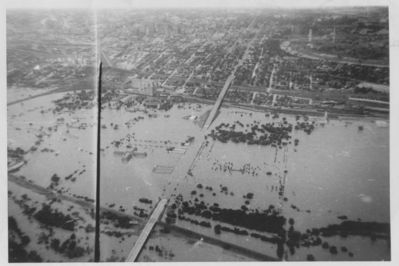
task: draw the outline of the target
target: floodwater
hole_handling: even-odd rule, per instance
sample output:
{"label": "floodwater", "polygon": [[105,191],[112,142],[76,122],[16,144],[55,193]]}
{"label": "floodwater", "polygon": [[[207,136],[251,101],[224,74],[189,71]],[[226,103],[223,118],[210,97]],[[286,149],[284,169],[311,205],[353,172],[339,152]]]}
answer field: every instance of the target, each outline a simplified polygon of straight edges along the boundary
{"label": "floodwater", "polygon": [[[216,202],[228,208],[240,208],[244,203],[243,195],[250,191],[255,195],[249,206],[262,210],[272,204],[278,207],[284,216],[295,220],[295,229],[303,232],[307,229],[318,228],[340,222],[338,216],[346,215],[349,220],[375,221],[389,223],[389,129],[377,127],[373,121],[344,121],[332,120],[323,126],[319,126],[309,135],[301,131],[294,132],[292,139],[299,139],[299,146],[290,145],[276,152],[276,148],[268,147],[249,146],[245,144],[232,144],[215,143],[210,153],[206,152],[193,171],[196,182],[215,187],[221,184],[233,192],[234,196],[221,194],[213,198],[209,193],[204,195],[205,201]],[[373,242],[368,239],[357,237],[356,242],[350,237],[346,239],[335,239],[330,241],[357,251],[353,259],[377,260],[389,257],[389,250],[387,241],[377,241]],[[274,120],[259,113],[252,113],[232,109],[223,111],[214,124],[229,123],[239,120],[244,123],[256,120],[266,123]],[[305,260],[304,252],[315,254],[315,259],[332,260],[350,260],[347,254],[332,255],[322,250],[302,248],[294,256],[287,258],[294,260]],[[229,162],[233,164],[233,168],[239,169],[245,164],[251,164],[257,175],[235,172],[212,171],[211,167],[215,161],[223,164]],[[284,196],[289,200],[281,200],[277,189],[280,179],[285,180]],[[253,249],[264,250],[263,246],[254,244]],[[280,115],[286,117],[288,121],[293,122],[294,116]],[[359,125],[365,128],[361,131],[357,130]],[[266,175],[269,171],[274,173],[270,176]]]}
{"label": "floodwater", "polygon": [[[71,192],[87,197],[94,198],[95,178],[95,166],[96,160],[95,153],[96,149],[95,128],[95,114],[93,110],[80,110],[73,113],[69,112],[65,112],[57,114],[52,113],[53,106],[52,101],[60,98],[65,94],[60,93],[37,98],[14,105],[8,107],[8,138],[9,146],[14,147],[20,147],[25,150],[29,150],[39,140],[38,135],[43,135],[43,141],[36,151],[28,153],[25,157],[27,164],[21,168],[18,174],[22,175],[29,179],[33,180],[36,184],[46,187],[50,184],[50,177],[54,174],[61,176],[67,176],[77,170],[81,171],[85,169],[84,173],[79,177],[75,183],[69,182],[64,186],[70,188]],[[83,123],[87,123],[87,129],[81,129],[78,128]],[[41,151],[46,148],[54,151],[49,152]]]}
{"label": "floodwater", "polygon": [[[199,116],[211,107],[195,104],[181,104],[181,109],[175,104],[170,111],[143,110],[116,110],[107,108],[102,111],[101,151],[101,206],[107,206],[111,204],[129,214],[135,213],[134,206],[145,209],[148,215],[159,198],[166,198],[180,193],[185,200],[193,199],[190,193],[199,184],[213,187],[216,194],[204,190],[201,200],[210,204],[217,203],[223,208],[239,209],[244,203],[243,195],[250,192],[255,194],[248,208],[263,210],[272,204],[278,208],[283,216],[295,219],[295,229],[300,231],[340,223],[338,216],[347,216],[349,220],[371,221],[389,223],[389,128],[378,127],[373,120],[331,120],[323,126],[317,117],[316,129],[309,135],[301,131],[294,131],[292,138],[300,140],[297,147],[292,143],[280,149],[271,147],[210,141],[193,164],[192,175],[184,178],[176,175],[175,168],[184,162],[183,158],[202,142],[204,137],[199,128],[187,115]],[[37,150],[26,154],[27,164],[16,173],[43,187],[49,186],[51,176],[55,173],[62,177],[72,174],[76,170],[84,172],[74,181],[63,180],[61,185],[69,196],[75,194],[94,199],[96,126],[95,112],[91,110],[80,110],[53,114],[51,101],[60,98],[62,93],[34,99],[8,107],[8,141],[10,146],[28,149],[33,146],[39,133],[46,134]],[[327,237],[329,243],[338,247],[345,246],[355,254],[352,258],[345,253],[333,255],[319,247],[297,249],[295,255],[287,254],[287,260],[305,260],[307,254],[312,253],[317,260],[381,260],[390,258],[389,240],[378,240],[372,241],[367,237]],[[175,256],[160,257],[146,250],[140,260],[209,260],[217,260],[217,254],[206,255],[210,248],[208,244],[184,241],[180,237],[164,235],[156,241],[157,234],[149,242],[155,241],[166,250],[172,250]],[[201,228],[182,221],[177,221],[177,225],[259,251],[275,257],[276,246],[253,238],[226,233],[215,236],[212,229]],[[225,123],[231,123],[238,120],[244,124],[258,121],[265,123],[273,121],[280,122],[283,116],[290,122],[296,121],[294,116],[280,114],[280,118],[274,120],[263,113],[230,108],[221,110],[212,127]],[[103,235],[102,249],[106,254],[103,259],[113,256],[120,258],[126,257],[138,233],[122,241]],[[9,215],[14,215],[22,221],[22,215],[15,204],[9,203]],[[136,148],[139,155],[126,159],[122,153]],[[225,260],[243,260],[242,256],[224,255]],[[228,194],[219,193],[220,185],[228,187]],[[139,201],[140,197],[152,200],[153,204],[145,204]],[[251,172],[238,171],[246,164],[250,165]],[[284,196],[278,195],[278,186],[284,184]],[[23,231],[32,230],[24,221],[20,225]],[[182,145],[190,136],[195,138],[193,143]],[[233,171],[223,171],[225,164],[232,165]],[[156,172],[157,165],[166,168],[167,172]],[[167,152],[170,147],[177,148],[179,152]],[[8,190],[18,190],[18,186],[12,185]],[[57,256],[47,256],[53,260],[60,260]],[[43,152],[44,148],[53,149],[53,152]],[[185,248],[191,252],[181,252]],[[43,254],[50,251],[42,250]],[[357,128],[361,125],[363,130]]]}

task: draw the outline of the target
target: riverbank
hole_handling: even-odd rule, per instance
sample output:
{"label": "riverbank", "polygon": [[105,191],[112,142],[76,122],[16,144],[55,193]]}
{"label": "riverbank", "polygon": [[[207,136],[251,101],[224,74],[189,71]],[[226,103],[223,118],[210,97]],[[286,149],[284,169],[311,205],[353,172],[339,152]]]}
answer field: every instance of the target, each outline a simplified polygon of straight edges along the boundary
{"label": "riverbank", "polygon": [[[162,221],[157,222],[158,231],[164,228],[175,236],[190,239],[203,239],[203,241],[212,245],[216,245],[229,250],[259,261],[276,261],[277,259],[246,248],[241,246],[237,245],[193,231],[177,225],[172,225]],[[28,181],[23,177],[9,174],[8,177],[8,181],[30,190],[35,193],[41,194],[51,199],[58,199],[68,201],[76,204],[82,207],[90,213],[94,210],[94,203],[60,194],[57,194],[50,190]],[[122,212],[117,211],[111,208],[101,207],[101,212],[112,214],[118,217],[127,218],[132,221],[138,222],[139,228],[143,227],[147,220],[145,219]],[[139,235],[136,231],[132,234]]]}

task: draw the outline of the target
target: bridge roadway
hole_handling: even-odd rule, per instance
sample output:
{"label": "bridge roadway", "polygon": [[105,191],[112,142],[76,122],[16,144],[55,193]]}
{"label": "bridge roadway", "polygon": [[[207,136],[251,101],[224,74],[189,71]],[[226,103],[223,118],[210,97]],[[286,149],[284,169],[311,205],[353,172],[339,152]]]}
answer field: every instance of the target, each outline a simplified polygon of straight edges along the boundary
{"label": "bridge roadway", "polygon": [[[172,174],[175,178],[174,184],[176,187],[170,189],[172,199],[174,195],[173,193],[177,188],[181,182],[189,176],[197,161],[201,156],[202,151],[205,147],[205,143],[204,138],[207,134],[210,126],[214,120],[226,94],[229,88],[233,82],[235,77],[235,73],[237,70],[243,63],[254,40],[256,39],[257,35],[255,35],[253,39],[249,42],[243,56],[234,68],[232,72],[227,79],[209,115],[204,124],[204,126],[201,131],[193,133],[196,141],[186,150],[186,154],[182,157],[177,165],[174,170]],[[250,25],[254,24],[252,22]]]}
{"label": "bridge roadway", "polygon": [[[175,183],[176,187],[170,188],[171,196],[172,197],[174,196],[173,192],[180,183],[183,180],[187,178],[191,171],[194,167],[197,159],[201,157],[202,150],[204,149],[205,143],[204,138],[207,134],[208,130],[214,119],[222,103],[226,93],[229,88],[233,82],[235,77],[235,73],[237,70],[243,63],[253,42],[257,38],[257,33],[249,43],[248,43],[244,54],[232,71],[225,83],[209,115],[204,124],[204,126],[201,131],[193,133],[196,141],[186,150],[186,154],[182,157],[177,165],[174,170],[172,174],[175,178]],[[254,23],[255,19],[254,19],[250,26]]]}
{"label": "bridge roadway", "polygon": [[133,248],[130,252],[126,260],[128,262],[135,262],[142,249],[148,238],[153,228],[163,212],[167,202],[167,199],[161,199],[158,203],[152,214],[149,219],[136,242]]}
{"label": "bridge roadway", "polygon": [[203,129],[207,130],[208,129],[215,118],[217,113],[226,94],[228,89],[234,80],[235,77],[233,72],[227,79],[216,101],[205,123]]}

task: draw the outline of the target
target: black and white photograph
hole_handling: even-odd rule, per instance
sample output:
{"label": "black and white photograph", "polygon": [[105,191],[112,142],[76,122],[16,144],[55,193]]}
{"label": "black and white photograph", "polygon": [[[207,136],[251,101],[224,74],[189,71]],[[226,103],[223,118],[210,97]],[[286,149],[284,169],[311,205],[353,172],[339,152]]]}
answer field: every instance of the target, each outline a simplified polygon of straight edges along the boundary
{"label": "black and white photograph", "polygon": [[4,13],[4,102],[4,151],[7,164],[2,170],[5,206],[1,231],[5,230],[2,249],[6,262],[222,262],[393,261],[394,218],[398,213],[392,211],[397,193],[392,181],[396,176],[390,170],[395,163],[390,140],[392,124],[399,119],[391,111],[395,86],[391,86],[393,49],[397,53],[398,40],[393,34],[391,19],[399,14],[392,9],[391,1],[273,1],[207,0],[89,1],[35,1],[7,1]]}

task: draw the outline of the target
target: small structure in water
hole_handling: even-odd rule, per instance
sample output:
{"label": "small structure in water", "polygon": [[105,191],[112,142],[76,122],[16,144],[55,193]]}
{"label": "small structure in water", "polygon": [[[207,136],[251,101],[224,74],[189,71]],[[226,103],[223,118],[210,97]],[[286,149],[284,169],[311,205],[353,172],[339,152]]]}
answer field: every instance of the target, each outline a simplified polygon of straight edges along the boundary
{"label": "small structure in water", "polygon": [[[137,151],[137,150],[136,146],[132,151],[122,152],[123,155],[122,160],[126,162],[130,161],[133,157],[143,158],[147,157],[147,153],[145,152],[141,152]],[[122,153],[117,151],[113,154],[119,155]]]}
{"label": "small structure in water", "polygon": [[159,174],[171,174],[173,172],[174,168],[173,166],[156,165],[153,169],[152,172]]}

